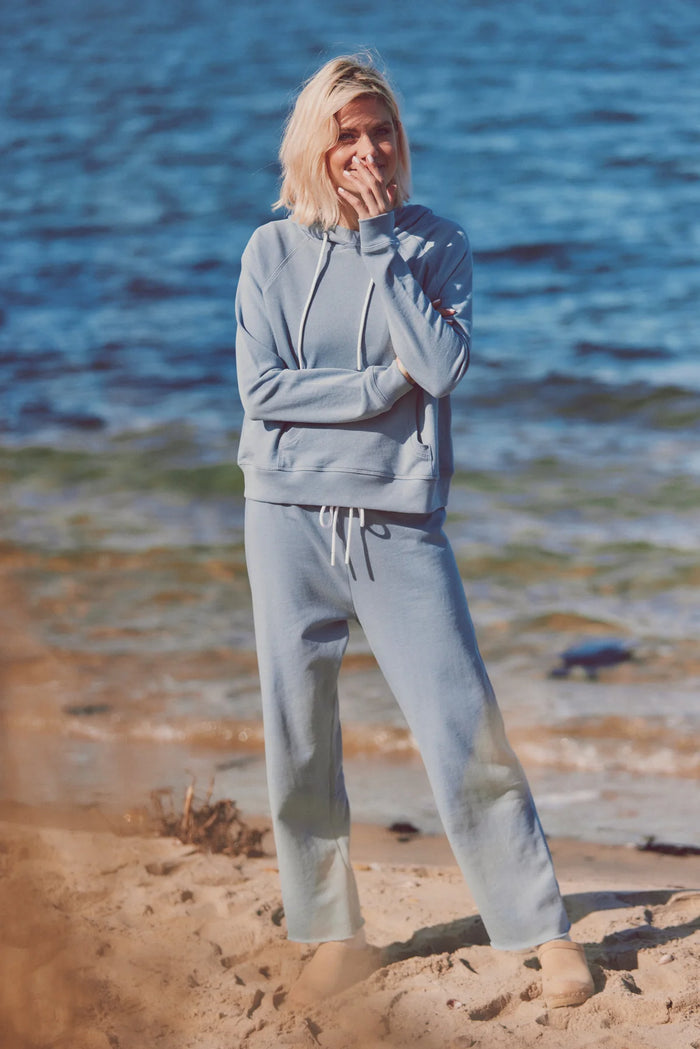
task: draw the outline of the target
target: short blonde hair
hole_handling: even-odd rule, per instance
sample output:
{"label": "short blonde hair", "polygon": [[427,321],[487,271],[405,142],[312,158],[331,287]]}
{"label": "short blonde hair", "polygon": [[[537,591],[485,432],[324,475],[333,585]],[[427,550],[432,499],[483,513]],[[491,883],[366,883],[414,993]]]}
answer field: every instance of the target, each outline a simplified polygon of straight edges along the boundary
{"label": "short blonde hair", "polygon": [[285,126],[279,155],[282,168],[281,194],[273,207],[286,207],[293,219],[306,226],[319,225],[326,229],[337,225],[341,218],[340,203],[326,166],[326,153],[338,142],[339,128],[336,114],[344,106],[359,96],[368,95],[379,98],[389,109],[397,136],[397,168],[394,180],[396,184],[395,202],[397,206],[406,202],[410,194],[410,158],[408,141],[400,119],[398,102],[386,78],[376,67],[368,56],[341,56],[326,63],[303,87]]}

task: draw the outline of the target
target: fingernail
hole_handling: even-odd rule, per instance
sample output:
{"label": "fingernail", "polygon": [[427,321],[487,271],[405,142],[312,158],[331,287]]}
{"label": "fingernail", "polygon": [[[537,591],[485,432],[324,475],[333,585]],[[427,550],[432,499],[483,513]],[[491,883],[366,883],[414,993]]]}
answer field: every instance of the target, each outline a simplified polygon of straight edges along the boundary
{"label": "fingernail", "polygon": [[367,155],[367,162],[370,163],[374,163],[375,157],[374,159],[374,155],[370,153],[370,154]]}

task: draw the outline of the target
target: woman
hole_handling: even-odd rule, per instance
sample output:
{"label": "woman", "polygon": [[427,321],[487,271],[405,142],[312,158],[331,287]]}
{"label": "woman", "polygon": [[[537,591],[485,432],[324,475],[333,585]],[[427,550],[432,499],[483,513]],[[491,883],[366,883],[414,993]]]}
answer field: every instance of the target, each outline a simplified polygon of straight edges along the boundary
{"label": "woman", "polygon": [[418,743],[449,840],[495,947],[515,949],[540,946],[545,992],[550,1006],[578,1004],[593,992],[583,950],[568,939],[569,924],[525,776],[507,742],[496,701],[479,653],[455,559],[442,529],[452,468],[449,395],[468,368],[471,336],[471,253],[465,232],[421,206],[407,206],[410,181],[409,152],[395,97],[381,73],[362,60],[342,57],[329,62],[304,86],[287,125],[280,153],[283,175],[280,201],[291,217],[259,227],[245,250],[237,298],[237,370],[244,417],[239,456],[246,487],[246,554],[252,592],[263,705],[269,792],[289,938],[319,946],[294,991],[298,1001],[334,994],[382,963],[367,944],[349,854],[349,809],[343,778],[336,682],[351,619],[359,621]]}

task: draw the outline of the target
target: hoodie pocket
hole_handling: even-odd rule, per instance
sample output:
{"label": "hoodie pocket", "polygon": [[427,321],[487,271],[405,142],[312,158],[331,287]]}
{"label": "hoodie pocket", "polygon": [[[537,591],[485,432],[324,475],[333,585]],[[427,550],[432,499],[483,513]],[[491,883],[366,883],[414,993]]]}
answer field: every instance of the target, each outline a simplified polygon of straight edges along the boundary
{"label": "hoodie pocket", "polygon": [[374,418],[340,426],[313,424],[287,426],[281,433],[278,448],[278,469],[320,472],[326,471],[357,474],[385,478],[431,478],[436,476],[436,456],[430,442],[425,442],[425,434],[419,434],[417,424],[422,415],[417,399],[420,391],[416,390],[397,401],[390,411]]}

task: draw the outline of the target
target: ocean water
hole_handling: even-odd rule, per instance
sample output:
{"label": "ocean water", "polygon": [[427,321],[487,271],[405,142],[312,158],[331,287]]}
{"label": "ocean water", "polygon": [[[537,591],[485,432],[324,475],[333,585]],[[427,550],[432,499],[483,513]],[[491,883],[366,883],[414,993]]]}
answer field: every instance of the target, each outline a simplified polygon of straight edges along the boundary
{"label": "ocean water", "polygon": [[[552,806],[602,790],[575,777],[628,776],[655,769],[637,824],[611,808],[605,834],[641,832],[654,797],[688,801],[698,773],[683,741],[697,739],[700,617],[700,348],[696,313],[700,294],[700,8],[690,0],[651,6],[637,0],[404,4],[341,3],[120,0],[38,0],[0,9],[0,539],[23,556],[18,570],[38,637],[66,659],[103,659],[89,695],[111,688],[105,716],[71,719],[65,694],[7,715],[34,745],[39,725],[57,772],[42,792],[103,799],[118,779],[87,747],[144,741],[161,755],[148,761],[170,783],[199,747],[235,746],[259,718],[254,670],[235,663],[254,647],[241,553],[242,483],[234,463],[241,409],[236,390],[233,301],[241,252],[254,227],[270,218],[278,182],[276,155],[281,126],[299,83],[334,53],[375,48],[398,88],[413,153],[414,199],[465,225],[475,254],[475,343],[471,372],[453,397],[457,473],[449,527],[510,719],[532,766],[545,770]],[[632,671],[591,686],[546,679],[560,649],[580,637],[612,635],[628,639],[640,655]],[[402,725],[372,667],[347,676],[346,701],[361,761],[377,725]],[[138,689],[127,666],[135,654],[207,653],[211,648],[235,654],[204,684],[200,665],[176,685],[158,670],[160,690]],[[636,717],[658,731],[662,744],[635,730]],[[555,725],[537,749],[527,733]],[[696,834],[689,811],[675,833]],[[380,796],[402,791],[388,773]]]}

